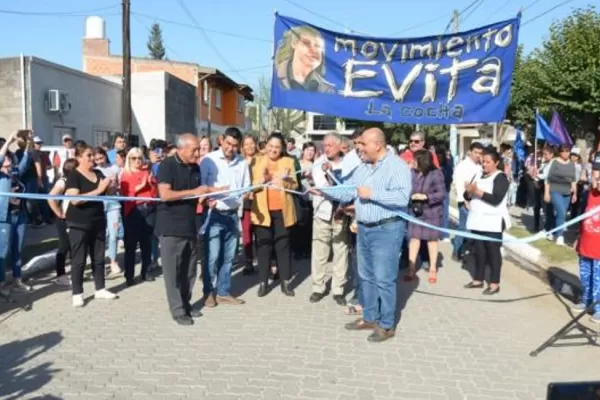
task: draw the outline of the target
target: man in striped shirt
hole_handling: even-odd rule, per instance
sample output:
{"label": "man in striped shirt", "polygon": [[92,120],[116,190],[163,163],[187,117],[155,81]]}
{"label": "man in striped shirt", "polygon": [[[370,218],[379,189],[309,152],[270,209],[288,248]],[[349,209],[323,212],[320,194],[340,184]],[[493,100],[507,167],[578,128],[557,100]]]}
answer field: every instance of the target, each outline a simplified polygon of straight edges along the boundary
{"label": "man in striped shirt", "polygon": [[364,310],[362,318],[346,325],[348,330],[374,330],[367,340],[374,342],[381,342],[393,337],[395,333],[396,301],[396,288],[401,248],[405,235],[406,222],[400,217],[400,212],[406,212],[411,190],[411,171],[406,163],[386,150],[385,134],[378,128],[372,128],[365,131],[361,137],[363,163],[354,172],[345,184],[357,186],[355,190],[341,191],[333,191],[329,193],[313,192],[345,203],[354,202],[358,227],[357,241],[358,257],[358,269]]}

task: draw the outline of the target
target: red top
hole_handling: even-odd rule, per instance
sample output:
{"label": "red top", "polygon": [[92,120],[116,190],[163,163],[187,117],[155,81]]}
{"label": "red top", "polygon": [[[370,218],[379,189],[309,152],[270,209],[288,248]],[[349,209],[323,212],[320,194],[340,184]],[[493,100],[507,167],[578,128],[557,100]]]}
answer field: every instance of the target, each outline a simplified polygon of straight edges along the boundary
{"label": "red top", "polygon": [[[150,171],[146,169],[136,172],[123,172],[121,176],[120,193],[122,196],[131,197],[157,197],[156,181],[151,175]],[[146,203],[146,201],[126,201],[124,204],[124,214],[127,216],[136,205]],[[150,177],[151,183],[146,185],[136,193],[136,188],[143,182],[147,182]]]}
{"label": "red top", "polygon": [[[404,160],[410,166],[414,159],[414,154],[411,150],[407,150],[401,154],[400,158]],[[440,168],[439,161],[437,156],[435,152],[431,152],[433,160],[433,162],[436,168]]]}
{"label": "red top", "polygon": [[[577,250],[581,256],[596,260],[600,260],[600,214],[598,213],[587,218],[581,223],[579,240]],[[600,206],[600,191],[596,190],[590,190],[588,197],[588,201],[586,209],[586,212]]]}

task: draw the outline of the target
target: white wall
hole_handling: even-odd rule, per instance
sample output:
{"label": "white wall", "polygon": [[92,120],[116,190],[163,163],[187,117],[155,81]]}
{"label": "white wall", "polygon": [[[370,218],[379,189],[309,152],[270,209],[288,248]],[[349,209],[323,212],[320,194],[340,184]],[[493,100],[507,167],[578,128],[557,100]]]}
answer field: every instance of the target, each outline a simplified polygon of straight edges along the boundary
{"label": "white wall", "polygon": [[[31,110],[31,125],[36,135],[41,137],[47,145],[59,145],[61,138],[59,132],[72,131],[75,136],[75,140],[84,140],[91,144],[96,144],[94,132],[98,131],[121,132],[121,86],[103,79],[33,57],[30,57],[29,91]],[[68,100],[71,105],[70,111],[61,115],[47,112],[47,94],[49,89],[56,89],[68,94]]]}
{"label": "white wall", "polygon": [[153,139],[160,139],[165,140],[166,128],[166,108],[165,104],[166,92],[166,74],[163,70],[154,72],[136,73],[132,74],[132,105],[134,122],[133,123],[133,133],[140,136],[140,145],[147,144]]}

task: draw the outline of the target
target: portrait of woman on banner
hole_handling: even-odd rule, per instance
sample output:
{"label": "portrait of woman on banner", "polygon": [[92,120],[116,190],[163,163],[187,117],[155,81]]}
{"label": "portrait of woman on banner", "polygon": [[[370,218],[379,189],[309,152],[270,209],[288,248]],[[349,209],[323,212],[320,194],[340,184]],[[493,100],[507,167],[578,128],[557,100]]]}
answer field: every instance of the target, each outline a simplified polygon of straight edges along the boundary
{"label": "portrait of woman on banner", "polygon": [[290,90],[301,90],[313,92],[330,93],[334,93],[334,85],[328,82],[324,79],[325,73],[324,53],[325,49],[325,44],[321,33],[317,30],[309,26],[298,26],[289,29],[284,33],[283,38],[280,42],[275,57],[275,71],[279,84],[283,89]]}

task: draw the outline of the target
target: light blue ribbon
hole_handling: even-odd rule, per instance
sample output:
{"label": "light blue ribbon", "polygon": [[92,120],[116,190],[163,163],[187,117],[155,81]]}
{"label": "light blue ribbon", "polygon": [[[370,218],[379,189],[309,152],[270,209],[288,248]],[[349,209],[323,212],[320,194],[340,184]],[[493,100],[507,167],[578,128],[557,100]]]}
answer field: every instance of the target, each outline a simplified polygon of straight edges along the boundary
{"label": "light blue ribbon", "polygon": [[[495,242],[528,244],[543,239],[548,235],[563,230],[584,220],[600,212],[600,206],[588,211],[549,231],[542,231],[535,234],[522,238],[498,239],[480,235],[465,231],[444,228],[427,223],[409,214],[399,211],[396,214],[408,222],[441,232],[470,239]],[[244,188],[187,197],[182,200],[206,198],[214,198],[219,200],[223,200],[231,198],[240,198],[247,193],[262,188],[270,188],[284,191],[291,194],[302,195],[306,195],[312,190],[323,191],[356,190],[356,185],[339,185],[323,187],[316,187],[303,191],[297,191],[280,187],[266,183],[268,184],[257,185]],[[115,196],[52,195],[46,194],[2,192],[0,196],[30,200],[65,200],[70,201],[74,200],[91,201],[130,201],[161,202],[161,198]],[[212,210],[210,208],[199,233],[204,234],[208,226]]]}

